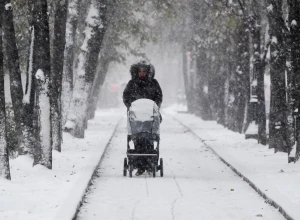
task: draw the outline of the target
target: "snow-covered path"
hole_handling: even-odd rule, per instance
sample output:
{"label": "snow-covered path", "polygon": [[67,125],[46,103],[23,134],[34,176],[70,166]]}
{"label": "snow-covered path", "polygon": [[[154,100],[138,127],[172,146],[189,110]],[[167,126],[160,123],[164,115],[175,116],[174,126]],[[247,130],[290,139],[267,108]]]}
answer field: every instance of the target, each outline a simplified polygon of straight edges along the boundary
{"label": "snow-covered path", "polygon": [[84,220],[100,219],[119,220],[139,219],[143,220],[160,219],[165,220],[172,219],[179,220],[198,219],[213,220],[220,219],[224,220],[243,219],[262,219],[279,220],[284,219],[278,211],[269,205],[260,197],[243,181],[238,177],[204,146],[200,140],[195,137],[177,122],[164,115],[161,136],[161,155],[164,159],[164,177],[153,178],[145,175],[131,178],[122,176],[123,160],[126,150],[126,119],[122,122],[114,139],[109,147],[99,170],[100,177],[96,179],[78,215],[77,219]]}

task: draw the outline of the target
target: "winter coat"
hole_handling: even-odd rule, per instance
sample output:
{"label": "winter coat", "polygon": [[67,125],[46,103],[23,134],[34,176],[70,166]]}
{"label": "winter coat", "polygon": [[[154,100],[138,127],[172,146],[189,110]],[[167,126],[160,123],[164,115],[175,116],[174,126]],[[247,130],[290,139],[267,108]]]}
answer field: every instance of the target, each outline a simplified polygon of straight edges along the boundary
{"label": "winter coat", "polygon": [[161,88],[157,80],[156,79],[148,77],[144,80],[138,78],[134,78],[130,80],[125,89],[123,93],[123,101],[127,108],[129,108],[130,107],[132,102],[136,101],[136,100],[144,98],[152,100],[160,107],[162,102],[163,97]]}

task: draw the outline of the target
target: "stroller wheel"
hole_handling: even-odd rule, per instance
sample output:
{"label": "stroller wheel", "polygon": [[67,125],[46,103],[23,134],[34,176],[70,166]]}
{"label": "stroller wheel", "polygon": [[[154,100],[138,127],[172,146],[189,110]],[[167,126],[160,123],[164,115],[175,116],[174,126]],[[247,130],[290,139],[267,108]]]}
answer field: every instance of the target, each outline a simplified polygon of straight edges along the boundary
{"label": "stroller wheel", "polygon": [[163,177],[163,158],[160,158],[160,167],[159,165],[160,169],[160,176]]}
{"label": "stroller wheel", "polygon": [[152,164],[152,168],[153,178],[157,177],[156,176],[157,169],[157,165],[156,164]]}
{"label": "stroller wheel", "polygon": [[129,177],[132,178],[133,166],[131,163],[129,166]]}
{"label": "stroller wheel", "polygon": [[124,158],[124,163],[123,172],[123,176],[126,176],[127,174],[128,165],[127,162],[127,158]]}

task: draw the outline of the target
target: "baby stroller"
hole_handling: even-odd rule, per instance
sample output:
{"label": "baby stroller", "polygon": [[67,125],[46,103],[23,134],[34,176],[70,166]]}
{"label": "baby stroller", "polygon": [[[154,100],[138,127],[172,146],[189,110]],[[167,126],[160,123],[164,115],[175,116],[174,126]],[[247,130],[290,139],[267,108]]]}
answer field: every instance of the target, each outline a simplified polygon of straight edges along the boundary
{"label": "baby stroller", "polygon": [[[148,172],[150,172],[153,177],[156,177],[156,172],[160,170],[160,176],[163,177],[163,159],[159,157],[160,129],[161,116],[159,112],[159,108],[154,101],[147,99],[139,99],[132,103],[128,111],[127,116],[127,127],[128,131],[127,142],[127,156],[124,160],[123,176],[127,176],[127,171],[129,172],[129,176],[132,177],[132,173],[134,169],[142,169]],[[130,142],[132,141],[134,145],[134,149],[130,149]],[[156,141],[156,148],[154,148],[154,144]]]}

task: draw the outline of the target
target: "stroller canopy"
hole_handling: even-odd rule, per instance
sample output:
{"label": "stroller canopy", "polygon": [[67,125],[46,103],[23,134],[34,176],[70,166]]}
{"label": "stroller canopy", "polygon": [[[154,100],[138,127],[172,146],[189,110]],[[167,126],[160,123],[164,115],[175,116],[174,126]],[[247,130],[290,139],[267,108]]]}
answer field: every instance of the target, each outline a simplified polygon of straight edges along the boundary
{"label": "stroller canopy", "polygon": [[149,99],[139,99],[132,103],[130,108],[128,112],[128,132],[131,136],[131,134],[136,134],[142,132],[150,133],[155,134],[159,134],[160,116],[159,109],[156,103],[153,101]]}
{"label": "stroller canopy", "polygon": [[159,113],[158,107],[155,102],[149,99],[138,99],[131,104],[130,111],[134,112],[133,117],[132,119],[135,121],[139,121],[143,122],[148,121],[153,121],[153,116],[157,116]]}

